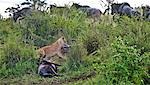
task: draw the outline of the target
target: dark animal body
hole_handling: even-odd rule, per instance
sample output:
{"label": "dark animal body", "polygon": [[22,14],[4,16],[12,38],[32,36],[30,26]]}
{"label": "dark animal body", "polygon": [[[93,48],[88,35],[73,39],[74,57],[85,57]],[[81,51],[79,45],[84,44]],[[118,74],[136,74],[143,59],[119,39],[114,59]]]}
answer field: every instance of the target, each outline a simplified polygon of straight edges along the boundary
{"label": "dark animal body", "polygon": [[129,7],[131,6],[127,3],[125,2],[123,3],[113,3],[111,6],[111,14],[119,14],[122,10],[124,6],[129,6]]}
{"label": "dark animal body", "polygon": [[60,65],[46,61],[47,60],[43,60],[43,62],[42,60],[38,68],[38,74],[43,77],[47,77],[60,76],[57,72],[58,70],[58,66],[60,66]]}
{"label": "dark animal body", "polygon": [[19,10],[18,11],[13,13],[13,19],[15,22],[19,19],[24,17],[30,15],[32,12],[31,8],[25,7],[27,8],[21,8],[23,9]]}
{"label": "dark animal body", "polygon": [[91,6],[84,5],[80,5],[76,3],[72,3],[74,4],[70,7],[76,7],[74,8],[78,9],[83,12],[87,14],[87,16],[94,19],[95,22],[97,20],[100,19],[100,17],[102,14],[102,13],[99,9],[93,8],[89,7]]}
{"label": "dark animal body", "polygon": [[141,14],[136,10],[131,7],[128,3],[124,2],[125,3],[118,3],[120,4],[114,3],[111,5],[112,10],[111,8],[111,14],[114,15],[112,14],[126,15],[130,17],[135,16],[140,16]]}
{"label": "dark animal body", "polygon": [[150,21],[150,7],[148,6],[142,6],[143,12],[144,21],[145,20]]}

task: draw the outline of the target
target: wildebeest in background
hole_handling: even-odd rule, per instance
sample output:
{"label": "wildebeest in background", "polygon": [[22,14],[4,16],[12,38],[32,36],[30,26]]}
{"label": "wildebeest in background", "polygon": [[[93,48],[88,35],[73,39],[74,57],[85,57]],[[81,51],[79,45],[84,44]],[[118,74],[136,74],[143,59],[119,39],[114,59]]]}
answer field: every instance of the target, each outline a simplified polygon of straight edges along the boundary
{"label": "wildebeest in background", "polygon": [[20,8],[19,4],[18,7],[8,7],[5,12],[7,13],[8,11],[9,14],[16,23],[18,21],[16,20],[21,20],[22,19],[26,16],[31,14],[31,8],[29,7]]}
{"label": "wildebeest in background", "polygon": [[72,7],[74,7],[78,9],[81,8],[92,8],[90,6],[86,5],[80,5],[76,3],[73,3]]}
{"label": "wildebeest in background", "polygon": [[128,3],[123,3],[119,8],[119,13],[122,15],[126,15],[130,17],[135,16],[140,16],[140,13],[136,10],[131,7]]}
{"label": "wildebeest in background", "polygon": [[134,16],[139,17],[140,16],[140,12],[139,12],[131,7],[130,4],[126,3],[126,2],[122,3],[113,3],[111,6],[112,10],[111,8],[111,14],[117,14],[122,15],[126,15],[130,17]]}
{"label": "wildebeest in background", "polygon": [[32,11],[31,8],[25,7],[27,8],[21,8],[23,9],[19,10],[18,11],[13,13],[13,17],[12,17],[15,22],[20,19],[22,19],[26,16],[30,15]]}
{"label": "wildebeest in background", "polygon": [[111,14],[120,14],[124,6],[129,6],[129,7],[131,6],[127,3],[125,2],[123,3],[115,3],[111,4],[111,9],[112,7],[111,12]]}
{"label": "wildebeest in background", "polygon": [[45,60],[41,61],[41,62],[38,68],[38,74],[43,77],[48,77],[61,76],[57,73],[58,69],[58,65],[59,67],[60,65],[53,63],[52,63],[48,61]]}
{"label": "wildebeest in background", "polygon": [[143,14],[144,19],[150,21],[150,6],[142,6]]}
{"label": "wildebeest in background", "polygon": [[9,16],[12,16],[13,13],[18,11],[20,7],[18,4],[18,7],[10,7],[6,8],[5,13],[9,13]]}
{"label": "wildebeest in background", "polygon": [[24,18],[26,16],[28,16],[32,13],[38,11],[44,13],[47,3],[46,4],[45,0],[44,1],[38,0],[26,0],[25,2],[21,3],[19,4],[21,5],[16,5],[19,7],[8,7],[5,12],[9,12],[9,13],[15,22],[18,20],[20,20]]}
{"label": "wildebeest in background", "polygon": [[94,22],[100,19],[100,17],[102,14],[102,13],[99,9],[93,8],[89,7],[91,6],[84,5],[80,5],[76,3],[72,3],[74,4],[70,7],[74,7],[80,10],[81,10],[81,11],[86,13],[88,17],[90,17],[94,19]]}
{"label": "wildebeest in background", "polygon": [[123,3],[114,3],[112,4],[111,5],[111,13],[112,15],[117,14],[119,14],[119,9],[122,4]]}

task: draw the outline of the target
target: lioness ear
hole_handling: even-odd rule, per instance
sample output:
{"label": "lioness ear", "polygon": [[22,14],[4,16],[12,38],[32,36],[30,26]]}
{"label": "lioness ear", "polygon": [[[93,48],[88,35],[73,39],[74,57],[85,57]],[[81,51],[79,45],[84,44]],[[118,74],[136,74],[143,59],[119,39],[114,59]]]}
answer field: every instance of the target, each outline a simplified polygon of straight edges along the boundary
{"label": "lioness ear", "polygon": [[64,36],[60,37],[64,40],[65,39]]}

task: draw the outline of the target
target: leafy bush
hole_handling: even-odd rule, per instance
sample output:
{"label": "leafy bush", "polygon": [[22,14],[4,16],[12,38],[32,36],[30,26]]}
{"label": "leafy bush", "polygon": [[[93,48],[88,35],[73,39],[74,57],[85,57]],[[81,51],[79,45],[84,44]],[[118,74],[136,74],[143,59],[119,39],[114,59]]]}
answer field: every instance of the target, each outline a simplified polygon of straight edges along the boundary
{"label": "leafy bush", "polygon": [[113,50],[113,55],[110,59],[106,67],[107,70],[106,75],[106,80],[107,78],[109,83],[110,82],[113,84],[138,84],[138,85],[143,83],[142,79],[142,77],[147,74],[145,74],[145,64],[148,63],[144,61],[150,58],[147,56],[140,56],[139,51],[132,46],[127,46],[123,40],[119,37],[112,45],[113,47],[112,52]]}
{"label": "leafy bush", "polygon": [[[29,72],[30,70],[32,74],[33,72],[34,74],[36,67],[36,61],[37,63],[36,56],[35,47],[30,45],[24,44],[22,41],[21,36],[22,36],[19,29],[18,30],[18,26],[12,26],[15,28],[10,28],[9,24],[7,27],[8,27],[7,30],[5,28],[6,33],[9,33],[6,35],[5,36],[5,32],[2,32],[3,37],[4,35],[3,41],[3,45],[2,43],[0,50],[1,48],[0,53],[1,53],[0,56],[0,66],[1,64],[0,71],[0,77],[5,78],[5,77],[16,76],[20,76],[25,74]],[[3,29],[2,29],[0,30],[5,30]]]}
{"label": "leafy bush", "polygon": [[3,46],[1,55],[0,60],[0,65],[3,67],[0,67],[0,76],[3,77],[17,76],[24,75],[28,73],[33,73],[37,72],[34,70],[37,70],[37,58],[36,53],[33,47],[30,47],[26,45],[26,46],[20,43],[10,42],[6,43]]}
{"label": "leafy bush", "polygon": [[97,36],[93,36],[91,35],[87,37],[88,39],[84,41],[84,44],[86,49],[88,53],[87,52],[88,55],[91,54],[97,50],[98,50],[99,46],[99,42],[97,38],[95,37]]}
{"label": "leafy bush", "polygon": [[37,61],[33,59],[29,59],[25,61],[19,61],[14,64],[16,65],[10,68],[7,68],[7,66],[5,63],[1,65],[3,66],[0,68],[0,74],[1,78],[11,78],[20,77],[28,74],[33,75],[33,74],[36,75],[37,71]]}

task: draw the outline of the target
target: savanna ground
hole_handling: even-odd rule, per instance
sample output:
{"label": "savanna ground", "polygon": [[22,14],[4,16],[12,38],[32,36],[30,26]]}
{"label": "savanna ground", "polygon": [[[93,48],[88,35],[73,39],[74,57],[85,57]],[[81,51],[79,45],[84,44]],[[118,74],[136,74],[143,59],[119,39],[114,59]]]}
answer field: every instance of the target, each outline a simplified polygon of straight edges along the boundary
{"label": "savanna ground", "polygon": [[[129,18],[125,16],[120,18],[116,17],[113,21],[111,17],[106,15],[102,17],[100,22],[92,23],[91,20],[86,18],[86,15],[73,9],[72,10],[66,11],[59,13],[60,9],[53,15],[49,13],[40,13],[36,12],[26,18],[19,23],[15,23],[14,21],[10,19],[0,20],[0,85],[30,85],[34,84],[41,85],[60,85],[64,84],[69,85],[127,85],[143,85],[146,78],[148,81],[146,81],[147,85],[150,84],[148,78],[150,78],[150,75],[148,74],[150,63],[150,22],[142,20],[137,20],[134,18]],[[65,36],[71,46],[69,53],[67,55],[67,61],[61,61],[62,66],[59,69],[59,73],[64,75],[60,77],[46,78],[41,77],[37,74],[38,60],[36,49],[38,48],[55,42],[61,35]]]}

